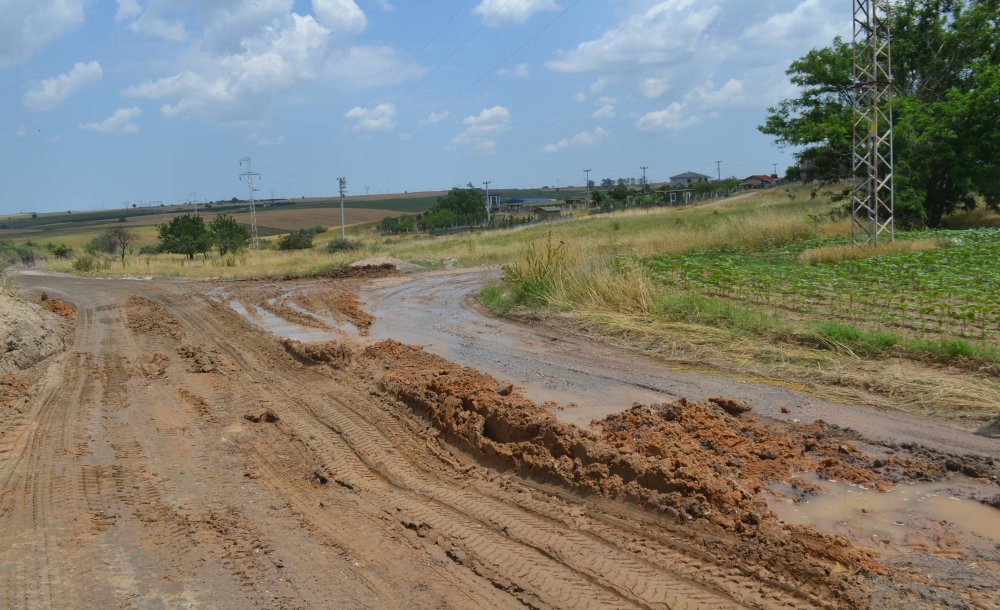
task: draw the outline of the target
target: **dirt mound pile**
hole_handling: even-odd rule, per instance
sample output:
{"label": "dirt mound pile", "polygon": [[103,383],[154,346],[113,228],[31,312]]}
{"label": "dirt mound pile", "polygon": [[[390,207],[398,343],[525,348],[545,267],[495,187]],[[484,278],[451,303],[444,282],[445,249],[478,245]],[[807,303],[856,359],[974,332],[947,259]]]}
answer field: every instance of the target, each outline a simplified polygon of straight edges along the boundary
{"label": "dirt mound pile", "polygon": [[64,319],[47,311],[40,306],[17,299],[0,291],[0,352],[0,374],[11,374],[25,369],[65,348],[65,338],[70,327]]}
{"label": "dirt mound pile", "polygon": [[425,268],[420,266],[397,258],[384,256],[377,256],[368,258],[352,263],[350,267],[357,267],[380,266],[388,264],[400,272],[406,273],[425,270]]}
{"label": "dirt mound pile", "polygon": [[[766,433],[766,428],[727,413],[731,405],[723,399],[704,404],[682,400],[662,405],[637,405],[626,413],[606,419],[592,433],[560,421],[508,385],[468,367],[461,367],[421,349],[388,340],[358,352],[334,343],[311,347],[286,341],[286,349],[302,358],[344,367],[349,363],[374,373],[380,388],[432,422],[451,443],[490,464],[538,480],[605,497],[630,501],[653,509],[707,535],[714,543],[732,536],[741,542],[727,552],[735,552],[746,562],[789,574],[825,577],[833,568],[877,572],[882,570],[874,556],[843,539],[806,528],[783,526],[771,512],[761,494],[769,477],[785,480],[796,467],[814,467],[822,462],[802,449],[802,439]],[[696,422],[707,419],[703,430]]]}

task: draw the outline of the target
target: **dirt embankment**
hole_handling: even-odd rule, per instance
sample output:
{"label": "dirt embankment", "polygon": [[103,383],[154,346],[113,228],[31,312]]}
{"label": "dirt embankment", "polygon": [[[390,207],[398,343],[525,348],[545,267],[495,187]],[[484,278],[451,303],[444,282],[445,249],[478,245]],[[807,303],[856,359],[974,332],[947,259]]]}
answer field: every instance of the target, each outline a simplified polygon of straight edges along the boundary
{"label": "dirt embankment", "polygon": [[35,384],[42,372],[34,370],[36,364],[65,349],[76,311],[73,306],[58,300],[44,298],[39,305],[22,300],[0,291],[0,412],[14,405],[25,402],[32,395]]}
{"label": "dirt embankment", "polygon": [[75,310],[71,305],[50,299],[43,300],[41,306],[0,292],[0,339],[3,343],[0,347],[0,374],[11,374],[25,369],[65,348],[65,341],[68,325],[67,320],[75,319]]}
{"label": "dirt embankment", "polygon": [[284,347],[299,359],[374,375],[378,388],[432,422],[449,442],[479,459],[483,463],[585,494],[630,501],[670,517],[716,550],[747,565],[760,566],[791,580],[824,581],[834,596],[852,587],[844,582],[855,574],[884,572],[875,556],[844,539],[811,528],[785,525],[768,509],[764,494],[770,481],[808,487],[797,475],[808,471],[887,489],[898,478],[937,467],[908,460],[883,460],[878,464],[823,425],[776,427],[759,424],[742,403],[721,397],[702,403],[681,399],[667,404],[641,405],[602,420],[590,432],[562,422],[507,383],[413,347],[389,340],[363,348],[338,343],[305,345],[287,340]]}

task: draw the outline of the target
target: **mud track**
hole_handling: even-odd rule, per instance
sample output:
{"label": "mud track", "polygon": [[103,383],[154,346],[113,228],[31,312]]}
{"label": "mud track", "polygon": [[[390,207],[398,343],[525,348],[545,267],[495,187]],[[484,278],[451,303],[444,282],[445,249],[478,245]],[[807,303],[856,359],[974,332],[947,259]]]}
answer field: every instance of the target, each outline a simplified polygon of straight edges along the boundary
{"label": "mud track", "polygon": [[[504,607],[817,608],[903,603],[903,595],[870,557],[833,537],[779,527],[773,518],[762,518],[786,543],[769,551],[772,531],[742,518],[753,504],[744,498],[717,524],[704,516],[712,497],[666,511],[579,483],[542,453],[527,459],[538,443],[518,435],[517,426],[548,426],[588,451],[603,450],[592,434],[540,416],[533,403],[495,381],[431,355],[396,344],[310,346],[285,342],[246,321],[224,303],[206,298],[207,286],[35,276],[24,281],[77,307],[76,329],[69,350],[44,362],[30,402],[0,412],[0,602],[0,607],[210,607],[219,608]],[[487,424],[491,409],[503,407],[531,417]],[[367,324],[351,299],[338,298],[357,327]],[[463,394],[461,379],[496,388],[486,394]],[[479,428],[461,426],[460,413],[485,413]],[[728,475],[721,470],[712,483],[730,494]],[[646,499],[671,507],[671,489]],[[623,453],[622,468],[646,462]]]}

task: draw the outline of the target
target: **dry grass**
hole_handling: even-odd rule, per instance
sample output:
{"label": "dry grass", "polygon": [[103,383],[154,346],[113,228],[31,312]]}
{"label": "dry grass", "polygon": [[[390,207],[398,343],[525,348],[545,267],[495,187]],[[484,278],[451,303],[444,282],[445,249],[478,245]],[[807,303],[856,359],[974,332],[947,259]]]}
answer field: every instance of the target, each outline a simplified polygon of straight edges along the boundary
{"label": "dry grass", "polygon": [[952,229],[981,228],[979,227],[1000,227],[1000,213],[988,209],[983,205],[981,205],[971,212],[961,212],[955,213],[944,218],[942,222],[944,227]]}
{"label": "dry grass", "polygon": [[564,323],[589,336],[630,349],[635,349],[664,360],[674,366],[793,388],[821,399],[850,404],[862,404],[941,418],[967,430],[977,429],[995,417],[1000,399],[1000,381],[995,376],[951,370],[903,359],[880,360],[878,366],[848,353],[813,349],[805,346],[771,341],[722,327],[669,321],[654,315],[639,316],[605,311],[587,311],[563,317]]}
{"label": "dry grass", "polygon": [[[126,275],[137,276],[199,278],[197,279],[220,278],[226,279],[280,275],[309,275],[345,265],[367,255],[364,250],[341,254],[330,254],[318,248],[304,250],[282,251],[268,250],[248,250],[235,255],[220,256],[216,254],[198,255],[189,260],[185,255],[165,254],[127,256],[124,268],[117,259],[105,258],[103,268],[98,274],[116,276]],[[46,268],[51,271],[74,273],[73,260],[50,260]]]}
{"label": "dry grass", "polygon": [[945,245],[944,239],[922,239],[918,240],[901,240],[880,243],[873,246],[860,246],[852,244],[822,247],[805,250],[798,259],[804,264],[812,265],[824,263],[838,263],[849,260],[857,260],[892,254],[907,253],[932,250]]}

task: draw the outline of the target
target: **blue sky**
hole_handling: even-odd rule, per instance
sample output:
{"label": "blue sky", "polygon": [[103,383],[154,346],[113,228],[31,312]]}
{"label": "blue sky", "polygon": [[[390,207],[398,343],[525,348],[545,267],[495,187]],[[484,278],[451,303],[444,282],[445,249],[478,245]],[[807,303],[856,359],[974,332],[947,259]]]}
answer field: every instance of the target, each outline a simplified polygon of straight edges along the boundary
{"label": "blue sky", "polygon": [[132,204],[246,197],[238,160],[249,155],[261,177],[259,197],[316,196],[336,193],[338,176],[346,176],[349,194],[434,190],[491,180],[491,188],[583,185],[586,167],[594,179],[641,176],[641,165],[652,182],[688,170],[714,175],[721,159],[723,176],[768,173],[791,163],[791,151],[782,151],[756,129],[769,105],[794,92],[783,73],[790,61],[851,31],[849,2],[828,0],[423,0],[0,0],[0,78],[3,82],[0,112],[0,212],[102,209]]}

